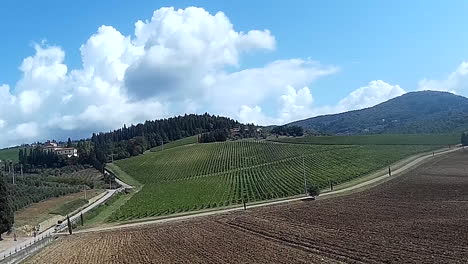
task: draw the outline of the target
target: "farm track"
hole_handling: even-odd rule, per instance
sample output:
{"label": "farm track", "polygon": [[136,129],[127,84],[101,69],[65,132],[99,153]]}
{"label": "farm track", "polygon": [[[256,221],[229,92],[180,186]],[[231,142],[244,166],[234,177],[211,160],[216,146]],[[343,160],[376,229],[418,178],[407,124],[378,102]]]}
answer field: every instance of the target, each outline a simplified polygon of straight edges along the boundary
{"label": "farm track", "polygon": [[118,230],[84,233],[66,237],[29,259],[28,263],[238,263],[466,263],[468,259],[468,233],[466,229],[468,222],[468,203],[459,201],[468,201],[468,152],[459,151],[434,158],[427,163],[373,188],[349,195],[314,201],[297,201],[293,203],[249,209],[241,212],[232,212],[222,215],[200,217],[181,221],[160,223],[156,225],[138,226]]}

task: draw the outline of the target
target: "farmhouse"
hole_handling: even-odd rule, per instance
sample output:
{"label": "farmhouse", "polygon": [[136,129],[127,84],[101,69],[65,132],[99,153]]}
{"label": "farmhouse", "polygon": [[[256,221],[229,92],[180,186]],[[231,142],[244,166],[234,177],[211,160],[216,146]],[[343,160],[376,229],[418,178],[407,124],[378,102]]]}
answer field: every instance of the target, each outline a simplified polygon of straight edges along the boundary
{"label": "farmhouse", "polygon": [[69,158],[73,156],[76,157],[78,156],[77,149],[75,148],[59,148],[55,150],[55,153],[62,156],[67,156]]}
{"label": "farmhouse", "polygon": [[69,147],[63,147],[59,146],[56,142],[51,142],[49,141],[44,144],[43,150],[47,152],[53,152],[61,156],[65,156],[69,158],[72,157],[77,157],[78,155],[77,149],[72,147],[68,148]]}

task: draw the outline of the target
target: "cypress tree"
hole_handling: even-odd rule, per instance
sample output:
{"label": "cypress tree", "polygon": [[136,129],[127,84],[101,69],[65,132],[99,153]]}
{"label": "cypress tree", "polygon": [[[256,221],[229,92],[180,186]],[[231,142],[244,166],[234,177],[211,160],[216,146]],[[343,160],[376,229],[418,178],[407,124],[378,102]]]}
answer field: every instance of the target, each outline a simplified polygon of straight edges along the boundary
{"label": "cypress tree", "polygon": [[0,242],[2,239],[1,234],[11,230],[12,225],[13,227],[14,216],[14,212],[12,206],[11,200],[9,196],[8,191],[7,184],[3,176],[4,175],[0,175]]}

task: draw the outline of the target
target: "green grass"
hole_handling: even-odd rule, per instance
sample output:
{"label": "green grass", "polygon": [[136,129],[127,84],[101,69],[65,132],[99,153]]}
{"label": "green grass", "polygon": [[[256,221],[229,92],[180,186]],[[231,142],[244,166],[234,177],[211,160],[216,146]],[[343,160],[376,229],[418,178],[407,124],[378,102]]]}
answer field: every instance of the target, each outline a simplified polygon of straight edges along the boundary
{"label": "green grass", "polygon": [[370,173],[411,155],[432,150],[439,146],[406,145],[358,146],[295,144],[283,144],[261,141],[237,141],[233,142],[188,145],[115,162],[119,167],[143,185],[142,189],[110,217],[110,221],[122,221],[224,206],[240,204],[244,198],[248,203],[264,200],[282,198],[302,194],[304,190],[304,170],[308,182],[323,187],[327,187],[331,179],[337,184],[342,183]]}
{"label": "green grass", "polygon": [[181,146],[198,143],[198,135],[194,135],[196,136],[187,137],[179,140],[173,141],[163,145],[164,146],[159,146],[151,149],[150,151],[153,152],[162,151],[160,150],[165,150]]}
{"label": "green grass", "polygon": [[136,187],[140,187],[142,184],[136,180],[120,168],[114,164],[111,163],[107,163],[109,164],[106,164],[106,169],[113,173],[113,174],[117,176],[117,178],[126,183],[132,186]]}
{"label": "green grass", "polygon": [[453,145],[460,144],[460,134],[380,134],[378,135],[366,135],[344,136],[309,136],[293,138],[294,137],[281,137],[276,139],[272,139],[272,141],[287,143],[304,144],[314,144],[337,145]]}
{"label": "green grass", "polygon": [[0,152],[0,159],[1,161],[10,160],[14,162],[18,162],[18,158],[19,148],[10,148],[6,149],[1,149]]}
{"label": "green grass", "polygon": [[93,209],[84,215],[84,228],[88,228],[104,224],[111,215],[115,211],[128,201],[135,193],[135,191],[131,191],[130,193],[126,193],[122,192],[115,195],[108,200],[104,203]]}
{"label": "green grass", "polygon": [[82,199],[78,199],[66,203],[58,207],[49,213],[51,214],[55,214],[65,216],[68,214],[69,214],[83,206],[87,204],[88,204],[88,200]]}

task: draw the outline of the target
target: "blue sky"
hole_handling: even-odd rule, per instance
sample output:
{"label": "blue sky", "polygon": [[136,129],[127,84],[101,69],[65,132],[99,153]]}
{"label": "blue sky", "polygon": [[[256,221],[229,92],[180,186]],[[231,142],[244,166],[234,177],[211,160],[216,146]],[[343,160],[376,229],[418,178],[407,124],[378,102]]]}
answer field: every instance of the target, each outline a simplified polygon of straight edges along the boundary
{"label": "blue sky", "polygon": [[[268,123],[283,123],[313,115],[336,112],[369,106],[409,91],[421,89],[450,90],[463,95],[465,86],[464,62],[468,57],[468,34],[466,30],[467,1],[462,1],[318,1],[137,1],[71,1],[19,1],[5,0],[0,3],[0,33],[3,39],[0,51],[0,84],[8,85],[8,97],[0,99],[22,104],[22,114],[14,119],[0,116],[0,128],[13,135],[24,129],[38,131],[24,136],[22,141],[74,134],[81,129],[83,135],[94,130],[115,128],[121,124],[151,117],[149,112],[159,109],[154,119],[187,111],[225,114],[245,122]],[[135,43],[135,21],[151,20],[154,10],[172,6],[177,10],[193,6],[203,8],[210,17],[221,11],[237,33],[255,30],[263,32],[263,42],[248,40],[242,45],[254,45],[245,50],[236,46],[234,62],[228,58],[221,63],[215,61],[202,72],[193,73],[193,82],[209,79],[214,87],[203,91],[207,94],[222,94],[221,89],[237,90],[229,97],[216,100],[230,100],[234,95],[247,98],[252,90],[266,81],[247,82],[251,76],[239,78],[237,73],[252,69],[265,69],[273,62],[289,62],[293,59],[303,60],[299,66],[280,66],[276,71],[264,70],[265,78],[272,79],[283,71],[281,67],[287,67],[292,73],[278,82],[283,88],[262,87],[255,98],[244,104],[240,99],[233,103],[231,111],[211,106],[210,101],[194,99],[198,93],[191,91],[187,82],[169,80],[171,89],[160,88],[169,81],[163,75],[171,76],[171,66],[160,65],[156,68],[132,65],[143,60],[140,55],[130,63],[122,63],[133,70],[121,78],[117,90],[126,95],[117,99],[129,104],[130,118],[123,118],[102,126],[85,123],[62,125],[87,111],[108,111],[112,108],[97,110],[92,106],[99,107],[99,102],[85,104],[83,100],[59,109],[44,108],[45,102],[31,101],[30,95],[50,96],[58,93],[63,98],[77,98],[75,92],[83,85],[71,76],[72,70],[85,70],[81,48],[102,25],[109,26]],[[57,87],[47,92],[24,93],[41,80],[31,80],[27,72],[19,70],[25,58],[43,62],[46,56],[53,56],[57,63],[66,66],[66,73],[57,75],[61,82],[48,85],[44,88]],[[152,105],[148,113],[136,113],[131,103],[145,102]],[[48,120],[58,119],[47,126],[40,125],[45,121],[30,113],[37,111]],[[45,51],[56,47],[41,60],[38,49]],[[6,145],[17,143],[13,138],[0,143]],[[245,92],[236,88],[250,85]],[[151,77],[155,70],[159,72],[158,78]],[[55,66],[47,69],[54,71],[61,68]],[[198,63],[190,68],[201,68]],[[120,115],[125,117],[127,112],[123,111]],[[299,74],[305,69],[306,76]],[[190,44],[182,48],[191,49]],[[258,76],[257,72],[249,73]],[[155,98],[152,102],[147,98]]]}

